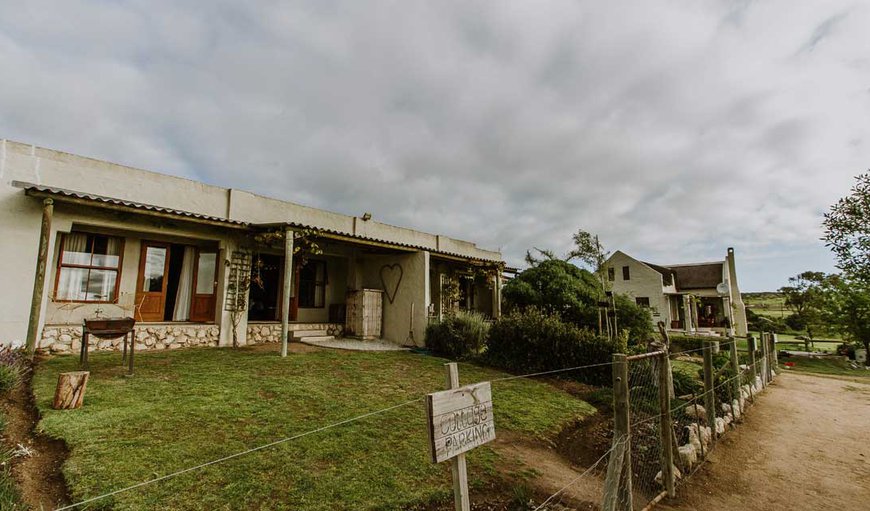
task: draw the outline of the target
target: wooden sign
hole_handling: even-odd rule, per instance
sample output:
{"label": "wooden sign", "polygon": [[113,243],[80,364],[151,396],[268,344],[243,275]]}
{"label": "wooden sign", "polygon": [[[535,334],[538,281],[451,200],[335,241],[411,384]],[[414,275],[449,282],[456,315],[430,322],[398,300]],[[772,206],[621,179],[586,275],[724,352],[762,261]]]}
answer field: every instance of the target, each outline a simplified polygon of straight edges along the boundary
{"label": "wooden sign", "polygon": [[427,410],[431,457],[434,463],[445,461],[495,439],[495,433],[490,382],[484,382],[472,385],[429,394],[427,396]]}

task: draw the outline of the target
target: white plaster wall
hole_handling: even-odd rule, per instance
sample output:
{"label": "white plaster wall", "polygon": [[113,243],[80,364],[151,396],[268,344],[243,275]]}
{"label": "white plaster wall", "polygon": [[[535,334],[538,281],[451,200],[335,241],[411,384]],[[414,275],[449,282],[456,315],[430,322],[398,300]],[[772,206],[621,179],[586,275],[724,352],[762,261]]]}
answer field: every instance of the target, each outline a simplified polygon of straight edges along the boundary
{"label": "white plaster wall", "polygon": [[411,312],[413,303],[413,319],[414,341],[417,346],[423,346],[427,319],[427,307],[430,302],[429,277],[429,253],[425,251],[412,252],[414,253],[377,256],[368,256],[358,259],[361,265],[362,288],[384,289],[380,276],[382,265],[399,263],[403,269],[403,275],[392,305],[384,295],[384,305],[382,338],[391,342],[404,345],[408,339],[411,326]]}
{"label": "white plaster wall", "polygon": [[[0,257],[5,263],[0,271],[0,285],[15,292],[0,293],[0,343],[8,343],[14,340],[23,341],[26,335],[41,220],[41,201],[25,195],[23,190],[12,186],[12,181],[17,181],[111,197],[206,215],[250,222],[297,222],[340,233],[379,239],[391,243],[412,245],[493,261],[502,261],[499,252],[481,249],[471,243],[372,221],[364,222],[358,218],[174,177],[6,140],[0,140]],[[129,272],[126,268],[131,259],[127,254],[136,248],[130,243],[125,249],[125,267],[121,283],[127,290]],[[425,322],[425,298],[429,291],[425,290],[418,298],[417,310]],[[112,222],[118,228],[137,221],[135,215],[127,215],[125,219]],[[54,285],[53,272],[46,277],[45,297],[50,296]],[[49,253],[56,253],[57,230],[55,226],[50,240]],[[227,317],[221,319],[221,344],[225,343]],[[173,222],[167,221],[157,227],[156,232],[173,229]],[[228,251],[234,241],[218,237]],[[54,222],[64,222],[63,215],[57,214]],[[73,207],[77,211],[86,212],[89,208]],[[71,207],[56,203],[56,209]],[[56,310],[51,310],[53,316],[60,313]],[[70,230],[67,224],[60,230]],[[415,335],[422,338],[422,330]],[[69,223],[77,220],[65,219]]]}
{"label": "white plaster wall", "polygon": [[[605,263],[605,268],[614,267],[615,280],[610,282],[611,288],[615,293],[627,295],[633,299],[639,297],[645,297],[649,298],[654,325],[659,321],[663,321],[668,328],[671,320],[667,297],[663,292],[663,278],[661,274],[639,261],[617,250]],[[629,266],[630,280],[624,280],[622,270],[624,266]]]}

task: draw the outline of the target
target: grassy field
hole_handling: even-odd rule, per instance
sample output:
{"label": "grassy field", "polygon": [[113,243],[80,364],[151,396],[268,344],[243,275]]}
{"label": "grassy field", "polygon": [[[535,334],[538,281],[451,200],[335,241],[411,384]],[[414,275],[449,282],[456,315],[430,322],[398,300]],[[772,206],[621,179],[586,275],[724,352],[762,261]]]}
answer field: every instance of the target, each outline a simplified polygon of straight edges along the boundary
{"label": "grassy field", "polygon": [[786,358],[780,357],[779,361],[781,366],[786,362],[790,362],[795,365],[785,370],[803,373],[821,374],[831,376],[842,376],[866,379],[870,379],[870,371],[863,369],[851,369],[848,363],[841,357],[818,358],[796,357],[790,357]]}
{"label": "grassy field", "polygon": [[[217,458],[420,397],[444,387],[444,359],[408,353],[360,353],[329,351],[294,353],[282,360],[273,350],[243,349],[196,349],[136,355],[136,376],[125,379],[118,354],[92,354],[92,372],[83,409],[59,412],[49,408],[58,373],[76,369],[75,357],[58,357],[42,363],[35,374],[34,389],[44,431],[67,441],[72,454],[63,468],[74,500],[84,499]],[[197,510],[226,509],[407,509],[449,499],[452,493],[449,465],[429,463],[424,408],[419,402],[379,415],[305,437],[101,501],[96,508]],[[544,383],[522,379],[493,383],[496,430],[530,438],[546,438],[559,430],[564,424],[594,411],[590,405]],[[469,480],[476,490],[501,481],[499,469],[506,466],[494,450],[483,446],[469,455]],[[462,363],[459,374],[463,384],[498,378],[504,374]]]}
{"label": "grassy field", "polygon": [[785,306],[784,297],[781,293],[771,292],[761,292],[759,293],[743,293],[742,295],[746,308],[750,309],[760,316],[765,316],[773,318],[785,318],[793,313]]}

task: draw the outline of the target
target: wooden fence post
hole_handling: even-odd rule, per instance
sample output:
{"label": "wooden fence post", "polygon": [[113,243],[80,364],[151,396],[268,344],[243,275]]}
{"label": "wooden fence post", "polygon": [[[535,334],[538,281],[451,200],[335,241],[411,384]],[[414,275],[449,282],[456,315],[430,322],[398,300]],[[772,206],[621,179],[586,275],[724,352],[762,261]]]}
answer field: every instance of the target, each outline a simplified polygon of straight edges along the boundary
{"label": "wooden fence post", "polygon": [[[470,503],[467,478],[467,472],[466,457],[464,453],[460,453],[451,460],[451,467],[456,511],[470,511]],[[459,387],[459,381],[458,368],[456,363],[445,363],[446,373],[446,389],[454,389]]]}
{"label": "wooden fence post", "polygon": [[[733,336],[729,338],[730,346],[730,364],[735,375],[733,385],[733,392],[737,399],[739,415],[742,420],[743,412],[741,386],[741,373],[738,356],[736,340]],[[732,409],[732,417],[736,420],[738,415]],[[733,408],[733,400],[731,405]]]}
{"label": "wooden fence post", "polygon": [[761,374],[762,380],[762,384],[765,388],[769,383],[770,376],[769,371],[769,355],[767,339],[766,333],[762,332],[760,336],[761,338],[762,366],[761,367],[762,372]]}
{"label": "wooden fence post", "polygon": [[613,444],[608,465],[608,469],[605,481],[604,503],[602,507],[604,511],[629,511],[633,509],[632,492],[629,417],[628,363],[625,354],[613,354],[613,383],[614,425]]}
{"label": "wooden fence post", "polygon": [[[747,338],[749,351],[750,363],[752,377],[750,383],[750,392],[754,387],[756,382],[757,370],[757,362],[756,358],[757,346],[755,338],[750,335]],[[753,398],[754,402],[754,396],[750,396]]]}
{"label": "wooden fence post", "polygon": [[716,439],[715,406],[715,402],[713,368],[713,349],[711,341],[703,340],[703,378],[705,391],[704,400],[704,405],[706,410],[707,424],[711,429],[711,437]]}
{"label": "wooden fence post", "polygon": [[669,359],[668,353],[666,350],[661,357],[662,361],[658,364],[660,416],[661,455],[662,469],[662,478],[664,485],[669,497],[675,497],[674,454],[672,447],[673,441],[673,425],[671,413],[671,398],[668,385],[670,367],[668,363]]}

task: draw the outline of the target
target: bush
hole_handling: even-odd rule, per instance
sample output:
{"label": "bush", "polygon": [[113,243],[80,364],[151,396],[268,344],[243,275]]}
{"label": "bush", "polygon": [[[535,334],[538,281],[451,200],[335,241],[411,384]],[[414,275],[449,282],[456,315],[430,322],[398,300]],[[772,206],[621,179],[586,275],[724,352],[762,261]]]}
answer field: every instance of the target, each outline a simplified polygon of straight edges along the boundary
{"label": "bush", "polygon": [[703,382],[701,374],[702,370],[701,366],[690,362],[672,361],[672,376],[674,387],[675,396],[681,396],[694,394],[699,395],[703,392]]}
{"label": "bush", "polygon": [[21,356],[21,351],[12,349],[6,346],[0,347],[0,394],[4,394],[12,390],[20,384],[24,373],[26,369],[25,359]]}
{"label": "bush", "polygon": [[427,327],[425,337],[426,346],[433,352],[439,355],[454,359],[460,359],[478,354],[483,347],[489,326],[484,316],[480,313],[459,311],[453,315],[448,316],[438,323],[431,324]]}
{"label": "bush", "polygon": [[[516,310],[501,318],[492,325],[486,340],[485,361],[490,365],[513,372],[532,373],[611,362],[613,353],[617,352],[618,344],[563,320],[557,315],[533,307],[522,311]],[[610,385],[612,376],[610,365],[560,373],[558,376],[596,385]]]}
{"label": "bush", "polygon": [[[562,320],[590,330],[598,328],[599,315],[598,302],[605,298],[601,284],[593,273],[562,260],[554,259],[542,261],[537,265],[525,270],[505,285],[503,295],[506,312],[521,311],[534,307],[549,313],[557,314]],[[654,333],[652,319],[649,309],[638,306],[630,297],[616,294],[615,300],[619,330],[628,332],[628,340],[631,345],[644,344]]]}

